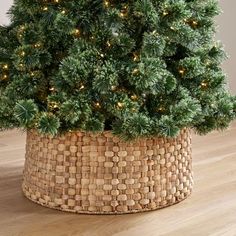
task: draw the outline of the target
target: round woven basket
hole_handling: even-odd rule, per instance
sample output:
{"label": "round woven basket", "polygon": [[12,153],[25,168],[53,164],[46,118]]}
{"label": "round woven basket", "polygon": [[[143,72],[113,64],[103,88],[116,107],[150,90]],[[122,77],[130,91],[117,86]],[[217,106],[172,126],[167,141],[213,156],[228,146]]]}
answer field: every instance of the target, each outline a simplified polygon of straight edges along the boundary
{"label": "round woven basket", "polygon": [[78,213],[99,214],[117,214],[147,211],[165,207],[178,203],[190,195],[193,181],[192,176],[191,141],[190,129],[183,129],[178,137],[173,139],[161,138],[146,138],[140,139],[134,142],[125,142],[114,136],[109,132],[104,132],[100,134],[94,134],[83,132],[70,132],[62,136],[54,137],[41,135],[34,131],[27,131],[26,158],[24,172],[23,187],[23,191],[26,197],[37,203],[51,208]]}

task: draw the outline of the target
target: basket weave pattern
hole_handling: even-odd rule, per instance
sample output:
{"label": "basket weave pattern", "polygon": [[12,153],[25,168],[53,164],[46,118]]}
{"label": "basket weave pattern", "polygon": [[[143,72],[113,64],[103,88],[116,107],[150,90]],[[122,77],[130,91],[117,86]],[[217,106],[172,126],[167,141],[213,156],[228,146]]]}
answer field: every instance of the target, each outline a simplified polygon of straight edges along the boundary
{"label": "basket weave pattern", "polygon": [[48,136],[40,135],[35,131],[28,131],[27,136],[25,170],[24,170],[23,193],[31,200],[45,206],[65,211],[69,211],[79,213],[102,214],[118,214],[153,210],[171,205],[181,201],[191,194],[192,186],[191,134],[189,129],[183,129],[178,137],[173,139],[159,138],[144,138],[134,142],[125,142],[114,136],[109,132],[104,132],[101,134],[94,134],[82,132],[70,132],[62,136],[53,138]]}

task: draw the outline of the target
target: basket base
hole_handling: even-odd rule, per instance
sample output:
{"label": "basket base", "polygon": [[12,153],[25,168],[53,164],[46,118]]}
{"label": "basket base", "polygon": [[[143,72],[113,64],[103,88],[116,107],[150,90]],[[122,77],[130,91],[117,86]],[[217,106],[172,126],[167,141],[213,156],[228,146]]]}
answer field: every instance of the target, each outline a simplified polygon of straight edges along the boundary
{"label": "basket base", "polygon": [[163,206],[160,206],[156,208],[145,208],[138,210],[132,210],[124,212],[104,212],[98,211],[100,212],[83,211],[78,211],[70,209],[64,209],[60,207],[52,206],[46,203],[41,202],[39,199],[32,199],[29,193],[24,187],[24,185],[22,185],[22,187],[23,193],[26,198],[34,203],[35,203],[44,207],[55,210],[65,212],[77,214],[94,215],[114,215],[133,214],[138,213],[155,211],[160,210],[164,208],[170,207],[174,205],[176,205],[187,199],[187,198],[191,196],[192,192],[191,190],[186,196],[185,196],[174,203]]}

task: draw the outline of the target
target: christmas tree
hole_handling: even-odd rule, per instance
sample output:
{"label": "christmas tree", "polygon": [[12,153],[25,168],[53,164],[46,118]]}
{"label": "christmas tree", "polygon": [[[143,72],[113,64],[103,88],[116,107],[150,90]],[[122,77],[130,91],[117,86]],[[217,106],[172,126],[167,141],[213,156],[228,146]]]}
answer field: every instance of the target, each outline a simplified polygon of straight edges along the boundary
{"label": "christmas tree", "polygon": [[214,0],[98,0],[15,0],[10,12],[11,22],[9,26],[0,26],[0,128],[22,127],[26,129],[38,129],[41,133],[54,135],[73,130],[98,132],[109,130],[123,138],[130,139],[146,136],[161,136],[172,137],[177,135],[182,128],[191,127],[199,133],[204,134],[213,130],[226,128],[235,117],[236,111],[236,100],[227,90],[225,75],[220,67],[225,54],[220,43],[214,40],[215,27],[213,18],[219,14],[218,2]]}

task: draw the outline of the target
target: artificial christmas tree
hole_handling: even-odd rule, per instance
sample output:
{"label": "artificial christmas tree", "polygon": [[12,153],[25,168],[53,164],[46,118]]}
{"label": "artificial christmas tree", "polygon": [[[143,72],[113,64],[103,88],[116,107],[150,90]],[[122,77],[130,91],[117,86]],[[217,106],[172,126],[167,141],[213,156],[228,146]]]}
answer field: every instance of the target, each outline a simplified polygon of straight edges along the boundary
{"label": "artificial christmas tree", "polygon": [[0,128],[22,127],[27,130],[27,147],[23,189],[29,198],[46,206],[76,212],[107,213],[144,211],[171,205],[185,198],[190,194],[192,186],[190,136],[190,127],[202,135],[213,130],[226,128],[235,117],[236,99],[228,93],[225,83],[225,76],[220,66],[225,55],[220,43],[213,40],[215,30],[213,17],[219,13],[218,4],[216,0],[165,0],[161,1],[145,0],[129,0],[125,1],[107,0],[84,0],[80,1],[48,0],[16,0],[10,11],[12,20],[10,26],[1,26],[0,49],[1,76],[0,87]]}

